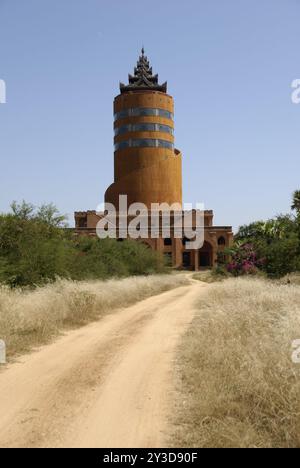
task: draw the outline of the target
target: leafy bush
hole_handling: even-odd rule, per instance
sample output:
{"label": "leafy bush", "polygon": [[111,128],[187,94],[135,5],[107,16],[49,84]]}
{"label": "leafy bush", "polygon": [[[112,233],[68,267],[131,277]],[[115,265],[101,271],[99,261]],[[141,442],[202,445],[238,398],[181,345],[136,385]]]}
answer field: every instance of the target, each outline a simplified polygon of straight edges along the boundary
{"label": "leafy bush", "polygon": [[163,270],[163,258],[157,253],[147,248],[144,244],[130,240],[126,240],[119,242],[113,239],[103,239],[87,237],[80,237],[74,243],[74,253],[70,258],[70,265],[69,270],[72,279],[87,279],[105,278],[113,276],[122,277],[132,275],[149,274]]}
{"label": "leafy bush", "polygon": [[58,277],[81,280],[86,279],[103,279],[111,277],[121,277],[159,272],[164,270],[163,260],[160,255],[139,242],[127,240],[120,242],[113,239],[105,239],[101,240],[97,237],[74,237],[73,231],[66,229],[65,217],[59,214],[56,208],[52,205],[44,205],[37,210],[31,205],[24,202],[19,205],[14,202],[12,206],[12,213],[0,215],[0,282],[13,286],[39,285],[53,281]]}
{"label": "leafy bush", "polygon": [[246,274],[254,274],[258,271],[256,270],[263,265],[264,261],[263,259],[259,259],[255,249],[254,245],[250,243],[246,243],[244,244],[238,244],[230,250],[231,257],[231,261],[227,265],[227,271],[235,276]]}
{"label": "leafy bush", "polygon": [[262,255],[264,255],[265,261],[263,268],[270,278],[271,277],[278,278],[290,273],[300,270],[300,257],[298,252],[299,246],[299,241],[296,233],[291,233],[283,239],[274,239],[271,243],[264,242],[260,242],[258,248]]}
{"label": "leafy bush", "polygon": [[[262,224],[261,222],[247,226],[243,226],[239,231],[236,237],[235,250],[235,255],[232,262],[228,266],[229,272],[232,268],[236,272],[235,264],[236,260],[235,256],[240,257],[244,255],[245,246],[249,245],[253,245],[253,253],[255,253],[254,266],[265,272],[269,277],[280,277],[292,272],[299,270],[300,266],[299,243],[298,226],[296,221],[289,216],[281,216]],[[246,264],[246,268],[250,268],[250,271],[254,271],[251,265],[251,257],[250,264]]]}
{"label": "leafy bush", "polygon": [[[241,227],[235,237],[235,244],[231,252],[232,260],[227,266],[228,271],[235,275],[246,273],[253,273],[260,270],[265,272],[269,277],[278,278],[293,272],[300,271],[300,191],[296,191],[293,196],[293,200],[292,209],[297,212],[295,216],[289,215],[281,215],[267,221],[258,221]],[[252,246],[249,251],[250,244]]]}

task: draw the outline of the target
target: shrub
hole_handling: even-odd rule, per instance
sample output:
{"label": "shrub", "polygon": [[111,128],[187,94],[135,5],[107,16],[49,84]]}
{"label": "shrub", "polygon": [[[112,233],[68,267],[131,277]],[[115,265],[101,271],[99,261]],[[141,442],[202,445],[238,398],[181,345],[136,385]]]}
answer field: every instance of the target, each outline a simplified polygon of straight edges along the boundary
{"label": "shrub", "polygon": [[163,257],[137,241],[126,240],[121,243],[114,239],[100,239],[96,237],[75,237],[71,230],[65,229],[65,217],[60,215],[53,205],[45,205],[36,210],[29,204],[24,202],[20,205],[14,203],[12,206],[13,214],[0,215],[0,282],[8,284],[12,287],[41,285],[53,281],[58,277],[80,280],[85,279],[103,279],[111,277],[123,277],[131,275],[138,275],[164,271]]}
{"label": "shrub", "polygon": [[[233,250],[233,260],[228,266],[228,270],[236,275],[241,274],[243,270],[247,270],[252,273],[259,270],[265,272],[269,277],[278,278],[290,273],[300,270],[300,218],[298,210],[298,192],[295,191],[293,209],[297,210],[297,216],[287,215],[281,215],[267,221],[266,222],[260,221],[252,223],[247,226],[241,226],[235,238],[235,247]],[[256,255],[256,259],[262,259],[265,261],[257,263],[247,259],[242,269],[240,260],[243,260],[244,252],[244,245],[251,244]]]}
{"label": "shrub", "polygon": [[230,250],[231,257],[231,261],[227,265],[227,271],[233,275],[237,276],[245,274],[256,274],[258,267],[263,266],[263,259],[259,259],[255,249],[254,245],[250,243],[243,244],[238,244]]}

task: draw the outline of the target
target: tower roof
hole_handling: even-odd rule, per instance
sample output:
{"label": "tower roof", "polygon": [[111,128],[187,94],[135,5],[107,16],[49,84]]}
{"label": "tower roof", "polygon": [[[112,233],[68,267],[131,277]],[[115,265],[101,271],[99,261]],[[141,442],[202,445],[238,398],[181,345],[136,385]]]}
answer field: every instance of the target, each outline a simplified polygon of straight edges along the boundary
{"label": "tower roof", "polygon": [[158,82],[158,75],[153,75],[147,56],[145,56],[144,48],[142,48],[137,65],[134,69],[134,75],[129,74],[128,77],[129,82],[127,86],[126,84],[120,83],[120,92],[123,93],[130,91],[148,90],[159,91],[166,93],[167,91],[167,82],[161,85]]}

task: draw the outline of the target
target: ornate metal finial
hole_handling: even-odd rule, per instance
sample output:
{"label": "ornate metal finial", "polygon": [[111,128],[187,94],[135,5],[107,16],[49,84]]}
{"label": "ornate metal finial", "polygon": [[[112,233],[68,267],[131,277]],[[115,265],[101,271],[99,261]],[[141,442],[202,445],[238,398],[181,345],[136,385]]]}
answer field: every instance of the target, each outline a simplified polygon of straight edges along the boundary
{"label": "ornate metal finial", "polygon": [[167,91],[167,83],[160,85],[158,82],[158,75],[153,75],[149,62],[145,55],[144,45],[141,50],[141,54],[137,63],[137,65],[134,69],[134,75],[128,75],[129,82],[127,86],[120,82],[120,89],[121,93],[130,91],[149,90],[160,91],[166,93]]}

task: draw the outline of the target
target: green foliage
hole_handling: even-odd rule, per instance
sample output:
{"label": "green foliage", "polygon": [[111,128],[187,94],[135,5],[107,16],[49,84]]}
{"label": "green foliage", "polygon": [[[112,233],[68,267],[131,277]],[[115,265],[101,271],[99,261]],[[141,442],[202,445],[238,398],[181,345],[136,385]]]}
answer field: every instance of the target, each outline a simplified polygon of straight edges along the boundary
{"label": "green foliage", "polygon": [[254,244],[249,242],[245,243],[237,242],[233,247],[226,252],[230,255],[231,261],[227,265],[227,271],[234,276],[239,276],[247,274],[256,274],[258,268],[264,264],[264,260],[258,257]]}
{"label": "green foliage", "polygon": [[78,279],[89,278],[106,278],[112,276],[124,276],[146,274],[157,272],[163,270],[163,262],[161,256],[149,249],[144,245],[135,241],[127,240],[120,242],[113,239],[103,239],[87,237],[80,237],[74,242],[75,248],[75,254],[70,259],[70,270],[72,278]]}
{"label": "green foliage", "polygon": [[295,231],[295,221],[291,215],[280,215],[275,218],[265,221],[261,221],[255,222],[245,226],[240,227],[235,239],[242,242],[256,240],[266,240],[272,241],[275,239],[282,239],[286,237],[291,231]]}
{"label": "green foliage", "polygon": [[235,238],[234,250],[239,251],[247,244],[252,243],[256,258],[261,260],[261,264],[257,266],[270,277],[278,278],[293,272],[300,271],[300,191],[294,191],[293,198],[292,209],[296,211],[296,216],[288,215],[280,215],[265,222],[261,221],[255,222],[240,228]]}
{"label": "green foliage", "polygon": [[28,203],[23,200],[21,204],[19,204],[15,201],[12,202],[11,207],[13,214],[16,218],[23,219],[28,219],[32,217],[34,212],[34,205]]}
{"label": "green foliage", "polygon": [[50,226],[61,227],[67,227],[66,221],[66,217],[65,215],[61,215],[55,205],[51,204],[45,204],[40,207],[39,208],[36,214],[36,219],[46,223]]}
{"label": "green foliage", "polygon": [[140,243],[132,241],[119,242],[113,239],[105,239],[101,240],[96,237],[74,237],[72,230],[65,229],[65,217],[60,214],[54,205],[44,205],[36,210],[33,206],[23,201],[22,204],[12,203],[12,213],[0,215],[0,282],[8,284],[12,287],[16,286],[39,285],[54,280],[58,277],[62,277],[80,280],[85,279],[109,278],[113,276],[120,277],[131,275],[148,274],[163,270],[163,260],[158,254]]}
{"label": "green foliage", "polygon": [[296,190],[293,194],[293,200],[291,208],[294,211],[296,211],[298,217],[300,214],[300,190]]}
{"label": "green foliage", "polygon": [[54,280],[56,276],[66,276],[65,259],[69,249],[63,231],[37,219],[22,215],[14,215],[1,215],[0,220],[0,281],[5,282],[13,286],[17,285],[40,284],[48,280]]}
{"label": "green foliage", "polygon": [[51,203],[42,205],[36,209],[35,206],[23,200],[19,205],[16,201],[12,201],[11,207],[12,213],[15,218],[23,220],[32,220],[39,221],[53,227],[67,227],[66,219],[66,215],[61,215],[55,205]]}
{"label": "green foliage", "polygon": [[290,273],[295,272],[300,270],[300,256],[298,255],[299,243],[298,235],[294,232],[282,239],[275,239],[270,243],[261,243],[258,248],[262,255],[264,256],[265,260],[263,269],[269,275],[267,276],[278,278]]}

